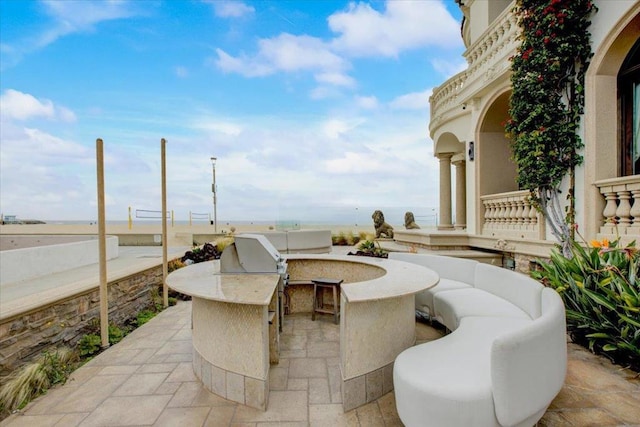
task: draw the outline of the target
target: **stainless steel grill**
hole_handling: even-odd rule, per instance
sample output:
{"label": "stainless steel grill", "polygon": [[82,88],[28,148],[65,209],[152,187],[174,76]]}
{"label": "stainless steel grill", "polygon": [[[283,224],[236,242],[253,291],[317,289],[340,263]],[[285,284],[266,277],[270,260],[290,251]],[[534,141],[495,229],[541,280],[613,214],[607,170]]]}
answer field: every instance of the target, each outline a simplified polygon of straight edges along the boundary
{"label": "stainless steel grill", "polygon": [[223,274],[227,273],[266,274],[271,274],[276,273],[280,275],[280,279],[278,285],[278,313],[280,329],[281,331],[284,312],[284,289],[288,281],[287,264],[278,251],[265,236],[257,234],[241,234],[234,237],[234,243],[226,247],[223,251],[220,258],[220,272]]}

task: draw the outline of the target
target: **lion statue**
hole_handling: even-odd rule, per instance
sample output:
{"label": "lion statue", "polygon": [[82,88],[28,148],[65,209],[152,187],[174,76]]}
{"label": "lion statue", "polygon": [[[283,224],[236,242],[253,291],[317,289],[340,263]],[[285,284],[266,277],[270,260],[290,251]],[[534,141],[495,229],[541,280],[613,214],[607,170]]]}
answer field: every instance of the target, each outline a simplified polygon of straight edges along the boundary
{"label": "lion statue", "polygon": [[393,238],[394,233],[393,232],[393,227],[387,223],[385,221],[382,211],[376,210],[372,215],[373,220],[376,233],[376,238],[380,238],[382,236],[389,238]]}
{"label": "lion statue", "polygon": [[404,225],[406,229],[420,229],[419,225],[415,222],[414,214],[412,212],[408,211],[405,213],[404,220]]}

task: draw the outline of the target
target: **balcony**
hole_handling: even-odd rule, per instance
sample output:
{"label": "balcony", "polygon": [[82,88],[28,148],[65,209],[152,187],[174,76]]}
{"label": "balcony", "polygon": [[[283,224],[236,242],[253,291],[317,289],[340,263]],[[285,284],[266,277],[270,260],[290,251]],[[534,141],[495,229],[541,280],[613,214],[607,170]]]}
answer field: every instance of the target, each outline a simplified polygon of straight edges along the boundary
{"label": "balcony", "polygon": [[625,177],[601,180],[596,182],[595,184],[605,201],[605,205],[601,215],[602,226],[600,228],[599,237],[606,237],[614,239],[620,237],[621,241],[625,242],[629,242],[633,240],[640,240],[640,175],[634,175]]}
{"label": "balcony", "polygon": [[430,126],[432,130],[439,126],[443,120],[451,118],[458,105],[469,100],[474,97],[488,84],[509,70],[510,64],[508,58],[514,54],[518,44],[518,28],[516,16],[511,13],[511,7],[507,7],[486,30],[482,36],[471,45],[463,55],[469,64],[467,69],[451,78],[439,87],[435,88],[430,99],[432,112]]}

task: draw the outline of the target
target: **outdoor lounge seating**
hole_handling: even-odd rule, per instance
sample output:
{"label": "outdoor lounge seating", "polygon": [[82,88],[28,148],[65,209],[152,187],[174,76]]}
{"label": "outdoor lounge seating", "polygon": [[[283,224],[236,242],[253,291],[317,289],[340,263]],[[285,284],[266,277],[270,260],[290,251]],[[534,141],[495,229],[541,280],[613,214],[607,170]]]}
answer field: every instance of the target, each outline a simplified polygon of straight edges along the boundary
{"label": "outdoor lounge seating", "polygon": [[416,308],[426,312],[453,332],[443,338],[409,348],[396,357],[393,374],[397,411],[403,423],[408,426],[532,426],[543,416],[548,406],[561,389],[565,378],[567,361],[565,311],[563,302],[555,290],[543,287],[540,283],[519,273],[474,261],[422,254],[408,254],[392,253],[389,258],[427,266],[441,275],[441,283],[416,297]]}

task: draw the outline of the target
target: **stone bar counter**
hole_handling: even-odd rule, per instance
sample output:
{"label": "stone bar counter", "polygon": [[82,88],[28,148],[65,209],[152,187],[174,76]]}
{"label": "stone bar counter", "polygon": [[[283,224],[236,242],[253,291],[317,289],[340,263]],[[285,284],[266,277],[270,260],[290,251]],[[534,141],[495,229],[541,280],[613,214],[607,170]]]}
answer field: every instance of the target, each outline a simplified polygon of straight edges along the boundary
{"label": "stone bar counter", "polygon": [[[342,384],[343,409],[347,411],[373,401],[393,390],[393,363],[398,354],[415,344],[415,294],[436,285],[440,277],[433,271],[424,267],[387,259],[351,256],[325,255],[306,255],[285,255],[291,282],[304,283],[318,277],[345,280],[341,286],[340,313],[340,349]],[[302,289],[291,292],[291,312],[305,311],[312,306],[306,304],[298,294],[305,294],[312,298],[312,287],[310,291]]]}
{"label": "stone bar counter", "polygon": [[269,387],[268,377],[270,363],[277,364],[279,359],[277,288],[280,278],[280,274],[251,274],[219,273],[219,260],[195,264],[175,271],[167,276],[167,283],[172,289],[192,297],[193,348],[193,365],[195,374],[207,389],[224,398],[263,410],[267,408]]}

